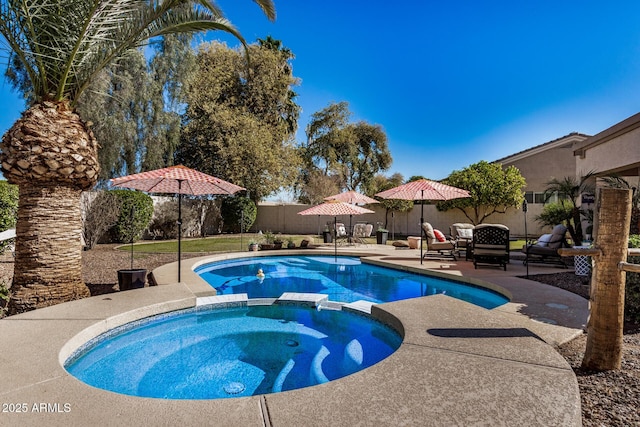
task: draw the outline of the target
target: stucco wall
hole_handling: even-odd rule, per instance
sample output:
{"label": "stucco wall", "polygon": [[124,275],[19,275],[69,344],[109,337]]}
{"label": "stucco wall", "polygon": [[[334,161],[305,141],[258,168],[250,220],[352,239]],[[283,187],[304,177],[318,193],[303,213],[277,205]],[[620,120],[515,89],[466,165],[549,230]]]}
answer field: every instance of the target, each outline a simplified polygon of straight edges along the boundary
{"label": "stucco wall", "polygon": [[[308,205],[259,205],[256,220],[250,231],[271,231],[275,233],[292,234],[317,234],[321,232],[327,222],[333,221],[333,217],[323,216],[303,216],[296,213],[308,208]],[[420,205],[416,205],[412,210],[406,213],[395,213],[393,219],[389,213],[386,224],[390,234],[395,232],[400,235],[420,235]],[[424,205],[424,220],[448,235],[450,225],[457,222],[470,222],[459,210],[439,212],[434,205]],[[513,236],[524,236],[524,213],[519,209],[512,208],[505,214],[493,214],[485,223],[501,223],[509,227]],[[352,225],[361,222],[371,223],[375,227],[377,222],[385,223],[385,210],[374,205],[370,205],[366,207],[373,210],[377,213],[356,216],[352,216]],[[529,236],[538,236],[544,232],[534,218],[542,212],[542,205],[529,205],[527,216],[527,227]],[[349,216],[338,216],[337,221],[349,225]]]}

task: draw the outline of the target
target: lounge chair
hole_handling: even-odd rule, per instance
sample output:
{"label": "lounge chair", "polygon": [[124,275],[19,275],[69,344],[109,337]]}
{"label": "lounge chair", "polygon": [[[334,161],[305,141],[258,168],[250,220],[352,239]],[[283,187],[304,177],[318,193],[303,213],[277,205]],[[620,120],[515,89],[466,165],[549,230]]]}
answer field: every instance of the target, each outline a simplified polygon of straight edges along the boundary
{"label": "lounge chair", "polygon": [[472,245],[472,257],[475,270],[480,265],[491,265],[502,266],[505,272],[506,267],[509,262],[509,228],[500,224],[480,224],[474,227]]}
{"label": "lounge chair", "polygon": [[16,238],[16,232],[15,228],[13,228],[0,232],[0,243],[7,241],[9,241],[5,248],[8,248],[15,257],[15,241],[11,240]]}
{"label": "lounge chair", "polygon": [[455,251],[456,253],[456,246],[455,241],[445,236],[444,241],[437,239],[436,232],[430,223],[426,222],[422,224],[422,228],[426,236],[427,251],[424,253],[423,258],[451,258],[456,261]]}
{"label": "lounge chair", "polygon": [[558,224],[553,228],[552,233],[540,236],[535,244],[528,244],[523,247],[522,251],[526,256],[524,263],[528,262],[557,264],[567,268],[566,260],[558,254],[558,249],[564,247],[571,247],[567,241],[566,236],[567,229],[563,224]]}
{"label": "lounge chair", "polygon": [[465,251],[465,256],[466,260],[470,259],[474,225],[469,223],[455,223],[450,226],[450,234],[453,240],[456,242],[456,246],[458,250],[458,255],[460,255],[460,251],[463,250]]}

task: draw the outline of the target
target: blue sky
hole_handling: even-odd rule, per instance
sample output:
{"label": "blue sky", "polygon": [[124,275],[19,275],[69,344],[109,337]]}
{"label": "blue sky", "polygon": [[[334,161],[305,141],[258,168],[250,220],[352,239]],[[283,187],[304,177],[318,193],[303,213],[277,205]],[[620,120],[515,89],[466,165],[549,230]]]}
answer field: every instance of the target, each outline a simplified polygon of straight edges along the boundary
{"label": "blue sky", "polygon": [[[304,141],[304,130],[310,115],[333,102],[348,101],[354,119],[380,125],[385,129],[394,161],[387,175],[398,171],[406,177],[421,175],[434,179],[443,179],[452,171],[482,160],[492,161],[573,132],[594,134],[640,111],[640,1],[603,1],[406,1],[350,0],[314,2],[301,0],[275,0],[278,20],[271,24],[251,0],[220,0],[219,4],[249,42],[268,35],[281,40],[296,56],[293,65],[294,74],[301,79],[297,101],[303,108],[298,139]],[[5,81],[0,86],[0,132],[4,133],[20,115],[23,104]],[[220,33],[211,33],[206,39],[217,39]],[[233,47],[237,42],[224,37]]]}

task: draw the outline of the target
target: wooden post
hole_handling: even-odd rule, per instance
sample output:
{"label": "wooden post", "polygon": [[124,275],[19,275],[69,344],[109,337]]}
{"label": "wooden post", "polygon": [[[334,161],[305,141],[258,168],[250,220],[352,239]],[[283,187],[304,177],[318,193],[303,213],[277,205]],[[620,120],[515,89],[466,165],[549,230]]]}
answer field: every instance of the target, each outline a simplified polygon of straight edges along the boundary
{"label": "wooden post", "polygon": [[587,328],[587,343],[582,368],[599,371],[619,369],[621,364],[623,336],[625,284],[625,273],[617,267],[621,261],[626,261],[631,213],[631,190],[608,188],[600,188],[596,211],[597,234],[593,245],[601,251],[601,255],[594,258],[590,297],[590,315]]}

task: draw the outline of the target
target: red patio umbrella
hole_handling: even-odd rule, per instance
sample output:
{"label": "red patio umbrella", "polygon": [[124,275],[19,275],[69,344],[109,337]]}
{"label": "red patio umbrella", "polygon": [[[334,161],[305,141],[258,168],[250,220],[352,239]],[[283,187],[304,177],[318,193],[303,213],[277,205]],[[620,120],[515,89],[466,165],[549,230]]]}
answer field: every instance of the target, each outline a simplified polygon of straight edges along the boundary
{"label": "red patio umbrella", "polygon": [[[468,191],[437,182],[425,179],[413,181],[376,194],[376,196],[387,199],[416,200],[442,201],[460,198],[471,197]],[[421,203],[421,216],[420,221],[421,235],[425,235],[422,229],[422,223],[424,223],[423,208],[423,203]],[[421,263],[422,265],[422,243],[420,246]]]}
{"label": "red patio umbrella", "polygon": [[110,181],[114,186],[133,189],[151,193],[169,193],[178,194],[179,200],[178,215],[178,283],[181,279],[181,206],[183,194],[192,195],[230,195],[245,189],[234,184],[181,165],[169,167],[112,179]]}
{"label": "red patio umbrella", "polygon": [[[317,215],[334,216],[334,230],[336,230],[337,224],[337,215],[358,215],[370,213],[374,213],[374,211],[344,202],[329,201],[319,205],[314,206],[305,210],[298,212],[299,215]],[[337,239],[334,238],[334,257],[337,258]]]}

